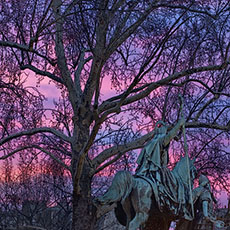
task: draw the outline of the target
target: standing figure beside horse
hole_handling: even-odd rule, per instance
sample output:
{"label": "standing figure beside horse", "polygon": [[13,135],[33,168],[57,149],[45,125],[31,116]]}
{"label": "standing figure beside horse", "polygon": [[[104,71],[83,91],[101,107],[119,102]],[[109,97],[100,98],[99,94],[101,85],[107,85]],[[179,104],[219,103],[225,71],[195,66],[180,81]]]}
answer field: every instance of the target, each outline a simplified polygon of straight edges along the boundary
{"label": "standing figure beside horse", "polygon": [[199,177],[199,186],[194,189],[193,192],[193,200],[195,213],[193,221],[188,221],[181,219],[181,220],[177,222],[175,230],[186,230],[201,229],[205,229],[204,224],[209,223],[211,224],[213,230],[214,229],[219,229],[221,230],[226,229],[224,225],[226,224],[222,221],[217,219],[214,210],[213,204],[217,202],[215,198],[211,189],[210,182],[208,178],[204,175],[202,173]]}
{"label": "standing figure beside horse", "polygon": [[185,157],[181,158],[172,171],[167,168],[168,160],[169,162],[168,150],[170,142],[177,134],[179,130],[185,123],[183,117],[169,132],[166,124],[161,121],[157,123],[155,130],[155,134],[152,140],[145,146],[137,160],[138,167],[134,176],[130,173],[126,171],[118,172],[113,179],[112,184],[104,195],[96,199],[96,203],[103,205],[116,203],[115,214],[119,222],[125,226],[127,230],[146,229],[162,230],[169,229],[171,221],[181,218],[192,220],[193,217],[189,203],[189,184],[192,184],[196,173],[196,169],[194,166],[194,161]]}

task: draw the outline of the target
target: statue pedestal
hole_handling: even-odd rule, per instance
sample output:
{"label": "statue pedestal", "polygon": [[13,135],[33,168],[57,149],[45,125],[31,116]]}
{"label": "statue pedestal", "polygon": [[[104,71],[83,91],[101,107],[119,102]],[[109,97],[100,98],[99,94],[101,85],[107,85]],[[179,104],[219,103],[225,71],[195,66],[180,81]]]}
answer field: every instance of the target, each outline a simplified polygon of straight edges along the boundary
{"label": "statue pedestal", "polygon": [[143,230],[169,230],[171,223],[173,220],[170,215],[166,215],[162,213],[156,212],[158,213],[155,213],[153,212],[148,219]]}

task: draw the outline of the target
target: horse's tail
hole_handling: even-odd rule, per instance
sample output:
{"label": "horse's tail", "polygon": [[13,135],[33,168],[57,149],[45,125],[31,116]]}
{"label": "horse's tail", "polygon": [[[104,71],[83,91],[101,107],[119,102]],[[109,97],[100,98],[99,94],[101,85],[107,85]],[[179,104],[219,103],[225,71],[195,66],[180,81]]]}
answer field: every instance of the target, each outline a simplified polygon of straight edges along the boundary
{"label": "horse's tail", "polygon": [[110,204],[116,202],[121,201],[121,204],[127,198],[131,191],[133,187],[134,183],[134,179],[130,172],[126,171],[119,171],[115,176],[113,180],[111,185],[103,196],[97,198],[97,202],[98,201],[102,204]]}

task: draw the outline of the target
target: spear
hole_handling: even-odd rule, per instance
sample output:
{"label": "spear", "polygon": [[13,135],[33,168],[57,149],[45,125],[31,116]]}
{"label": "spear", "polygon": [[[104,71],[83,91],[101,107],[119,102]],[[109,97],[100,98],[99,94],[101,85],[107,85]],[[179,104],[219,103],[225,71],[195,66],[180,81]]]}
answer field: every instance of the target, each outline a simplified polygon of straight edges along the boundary
{"label": "spear", "polygon": [[[193,219],[194,217],[194,212],[193,199],[192,188],[191,181],[190,168],[189,164],[188,147],[186,135],[185,124],[185,122],[182,126],[183,135],[184,143],[184,148],[186,160],[187,165],[188,181],[189,188],[190,200],[192,216]],[[183,119],[184,117],[183,107],[184,103],[183,98],[180,94],[179,97],[181,101],[181,105],[180,109],[182,116]]]}

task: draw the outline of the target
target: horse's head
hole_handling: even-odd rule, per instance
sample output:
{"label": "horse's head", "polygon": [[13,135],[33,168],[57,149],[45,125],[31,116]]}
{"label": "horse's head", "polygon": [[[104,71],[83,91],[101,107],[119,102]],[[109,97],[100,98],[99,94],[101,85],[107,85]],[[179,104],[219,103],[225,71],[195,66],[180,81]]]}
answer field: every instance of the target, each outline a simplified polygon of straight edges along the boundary
{"label": "horse's head", "polygon": [[[181,157],[181,158],[177,163],[173,170],[181,179],[184,183],[188,184],[190,178],[191,182],[196,178],[197,173],[197,170],[194,164],[195,160],[196,159],[191,160],[190,158],[185,157]],[[189,168],[189,172],[188,170]]]}

